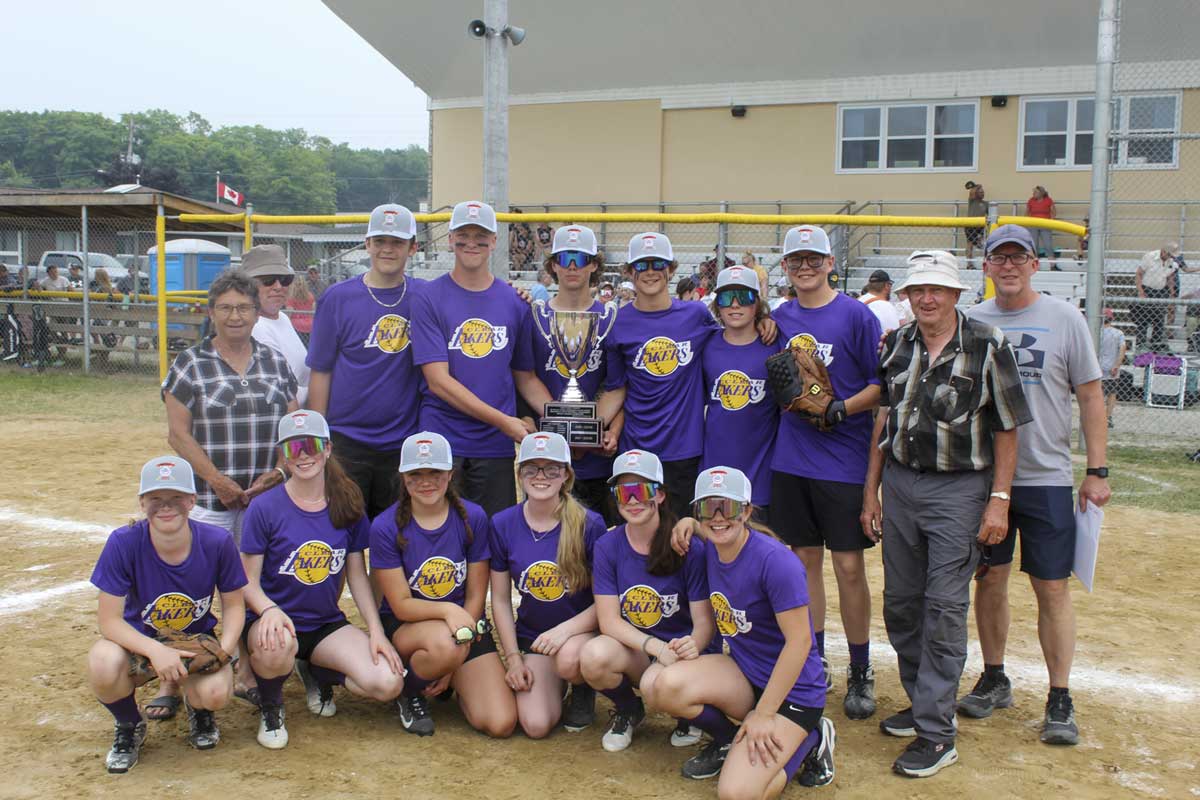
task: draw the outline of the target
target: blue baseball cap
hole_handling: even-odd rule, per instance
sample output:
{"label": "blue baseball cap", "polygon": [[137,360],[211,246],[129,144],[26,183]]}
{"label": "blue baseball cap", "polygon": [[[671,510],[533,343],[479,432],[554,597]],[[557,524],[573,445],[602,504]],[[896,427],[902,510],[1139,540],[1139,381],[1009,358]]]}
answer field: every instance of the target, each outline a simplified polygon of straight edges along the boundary
{"label": "blue baseball cap", "polygon": [[1029,230],[1022,226],[1014,224],[1006,224],[998,227],[987,237],[985,248],[985,255],[990,253],[998,246],[1008,243],[1014,243],[1019,245],[1028,252],[1036,255],[1036,249],[1033,238]]}

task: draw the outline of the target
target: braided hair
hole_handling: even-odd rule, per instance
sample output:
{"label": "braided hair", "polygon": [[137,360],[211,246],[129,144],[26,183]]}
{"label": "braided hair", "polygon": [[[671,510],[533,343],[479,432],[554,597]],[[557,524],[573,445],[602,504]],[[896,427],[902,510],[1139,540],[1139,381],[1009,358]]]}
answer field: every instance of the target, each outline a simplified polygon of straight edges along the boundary
{"label": "braided hair", "polygon": [[[412,500],[402,480],[399,480],[398,497],[395,519],[397,529],[396,538],[397,549],[402,552],[406,549],[407,541],[403,531],[412,518]],[[467,545],[473,543],[473,532],[469,521],[466,507],[452,481],[447,487],[445,496],[449,504],[462,520],[466,533]]]}

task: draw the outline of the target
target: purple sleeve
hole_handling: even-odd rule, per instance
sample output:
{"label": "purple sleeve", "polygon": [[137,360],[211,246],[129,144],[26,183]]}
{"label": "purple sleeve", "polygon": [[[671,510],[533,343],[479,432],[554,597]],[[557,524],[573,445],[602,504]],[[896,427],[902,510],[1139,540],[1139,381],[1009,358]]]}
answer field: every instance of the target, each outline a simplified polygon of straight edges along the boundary
{"label": "purple sleeve", "polygon": [[611,336],[604,340],[604,362],[606,366],[606,372],[604,385],[606,389],[616,389],[626,385],[626,367],[620,346]]}
{"label": "purple sleeve", "polygon": [[701,330],[704,337],[702,342],[707,342],[709,338],[719,333],[723,330],[720,324],[709,309],[708,305],[704,303],[699,303],[700,323]]}
{"label": "purple sleeve", "polygon": [[223,531],[224,535],[221,540],[218,556],[218,566],[217,589],[221,592],[231,592],[242,588],[249,582],[238,554],[237,547],[230,532]]}
{"label": "purple sleeve", "polygon": [[413,363],[417,365],[449,361],[446,338],[443,333],[434,303],[431,291],[423,291],[413,298],[412,310],[411,333],[410,337],[413,350]]}
{"label": "purple sleeve", "polygon": [[684,564],[684,571],[685,585],[689,602],[708,600],[709,592],[704,544],[699,538],[695,537],[685,557]]}
{"label": "purple sleeve", "polygon": [[511,369],[521,371],[532,371],[536,363],[533,354],[533,332],[532,311],[524,301],[517,297],[512,301],[519,305],[518,312],[518,325],[517,334],[513,342],[514,350],[511,363]]}
{"label": "purple sleeve", "polygon": [[370,547],[371,528],[368,516],[365,514],[352,524],[349,530],[348,545],[348,552],[362,552]]}
{"label": "purple sleeve", "polygon": [[472,533],[472,539],[467,551],[467,563],[476,563],[482,561],[489,561],[491,557],[490,540],[492,529],[491,523],[485,512],[481,508],[468,509],[468,519]]}
{"label": "purple sleeve", "polygon": [[856,357],[862,373],[863,380],[868,384],[880,385],[878,367],[880,362],[878,349],[882,331],[881,325],[878,317],[865,306],[862,308],[867,312],[864,316],[864,324],[857,327]]}
{"label": "purple sleeve", "polygon": [[265,553],[269,531],[269,524],[264,511],[264,504],[259,496],[252,500],[246,512],[242,525],[241,552],[250,555],[261,555]]}
{"label": "purple sleeve", "polygon": [[761,586],[764,590],[773,611],[777,613],[808,605],[807,579],[802,562],[797,558],[772,557],[768,556],[762,561],[761,578]]}
{"label": "purple sleeve", "polygon": [[612,540],[605,540],[598,543],[594,550],[593,578],[593,595],[618,595],[616,561],[613,553]]}
{"label": "purple sleeve", "polygon": [[369,535],[372,569],[403,569],[404,565],[402,556],[397,546],[396,541],[395,504],[378,515],[370,525]]}
{"label": "purple sleeve", "polygon": [[313,320],[306,360],[306,364],[310,369],[321,372],[332,372],[336,359],[338,348],[338,314],[339,306],[336,297],[329,297],[327,292],[325,300],[317,305]]}
{"label": "purple sleeve", "polygon": [[500,528],[494,518],[489,530],[490,562],[490,570],[497,572],[504,572],[510,570],[507,535],[507,531]]}
{"label": "purple sleeve", "polygon": [[106,541],[91,577],[91,583],[105,593],[119,597],[125,597],[132,587],[132,578],[129,568],[129,561],[117,535],[121,531],[114,531]]}

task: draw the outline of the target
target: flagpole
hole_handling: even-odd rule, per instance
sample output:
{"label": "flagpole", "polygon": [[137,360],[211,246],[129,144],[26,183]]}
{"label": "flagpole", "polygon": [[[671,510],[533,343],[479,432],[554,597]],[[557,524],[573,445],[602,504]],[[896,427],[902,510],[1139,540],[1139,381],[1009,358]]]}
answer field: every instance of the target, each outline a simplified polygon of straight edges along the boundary
{"label": "flagpole", "polygon": [[220,184],[220,172],[219,169],[216,173],[216,202],[220,203],[221,199]]}

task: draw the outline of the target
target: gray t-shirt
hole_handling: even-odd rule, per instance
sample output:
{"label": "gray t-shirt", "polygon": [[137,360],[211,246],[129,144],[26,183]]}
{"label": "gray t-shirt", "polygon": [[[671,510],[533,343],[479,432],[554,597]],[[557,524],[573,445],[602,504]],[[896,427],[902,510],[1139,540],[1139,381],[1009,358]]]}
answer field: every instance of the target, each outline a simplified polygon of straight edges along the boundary
{"label": "gray t-shirt", "polygon": [[1072,304],[1043,294],[1027,308],[1011,312],[1000,310],[993,299],[969,308],[966,316],[988,323],[1002,330],[1016,352],[1019,372],[1033,421],[1018,431],[1018,463],[1013,485],[1028,486],[1072,486],[1074,482],[1070,454],[1072,410],[1070,388],[1100,379],[1101,371],[1083,315]]}
{"label": "gray t-shirt", "polygon": [[1104,377],[1108,378],[1117,362],[1121,347],[1125,342],[1125,335],[1121,330],[1110,325],[1105,325],[1101,331],[1099,362]]}

